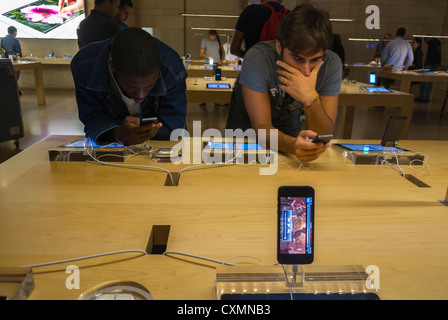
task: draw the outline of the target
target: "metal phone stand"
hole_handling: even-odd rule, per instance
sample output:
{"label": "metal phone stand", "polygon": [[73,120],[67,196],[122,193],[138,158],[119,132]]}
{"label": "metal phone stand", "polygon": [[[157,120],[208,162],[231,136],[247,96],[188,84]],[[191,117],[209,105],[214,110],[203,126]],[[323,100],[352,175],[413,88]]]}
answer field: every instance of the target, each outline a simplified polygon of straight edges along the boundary
{"label": "metal phone stand", "polygon": [[368,287],[369,279],[369,275],[364,267],[359,265],[338,266],[300,265],[277,265],[273,266],[218,266],[215,281],[215,298],[220,300],[223,295],[242,294],[262,294],[275,295],[303,293],[306,294],[344,294],[377,293],[376,289]]}
{"label": "metal phone stand", "polygon": [[391,159],[394,155],[394,154],[391,150],[391,148],[396,148],[396,142],[387,142],[384,149],[383,154],[382,156],[384,160],[387,160]]}

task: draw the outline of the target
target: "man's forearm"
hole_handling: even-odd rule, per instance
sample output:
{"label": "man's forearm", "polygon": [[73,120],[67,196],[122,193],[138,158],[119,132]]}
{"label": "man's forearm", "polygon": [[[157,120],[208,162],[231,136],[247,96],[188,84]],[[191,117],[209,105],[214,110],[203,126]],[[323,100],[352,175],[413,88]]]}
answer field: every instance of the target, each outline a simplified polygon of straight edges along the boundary
{"label": "man's forearm", "polygon": [[[330,134],[334,132],[335,122],[337,114],[337,107],[335,115],[329,115],[324,107],[321,99],[327,99],[324,97],[319,97],[319,99],[310,105],[304,108],[305,116],[307,120],[307,128],[319,134]],[[338,103],[333,101],[332,101],[332,103]]]}
{"label": "man's forearm", "polygon": [[[290,136],[285,134],[273,126],[271,126],[265,125],[267,126],[263,126],[256,129],[257,134],[259,137],[260,130],[265,130],[266,132],[266,143],[269,148],[273,149],[275,147],[279,149],[274,151],[281,151],[283,152],[295,154],[295,144],[296,138]],[[271,130],[276,130],[277,132],[277,137],[278,141],[276,142],[272,141],[273,137],[271,137]]]}

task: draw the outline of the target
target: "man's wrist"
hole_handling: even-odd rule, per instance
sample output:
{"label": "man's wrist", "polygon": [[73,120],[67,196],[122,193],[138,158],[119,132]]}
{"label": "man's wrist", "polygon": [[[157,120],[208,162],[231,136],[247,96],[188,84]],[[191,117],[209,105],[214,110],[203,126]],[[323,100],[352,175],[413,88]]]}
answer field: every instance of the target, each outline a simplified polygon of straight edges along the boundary
{"label": "man's wrist", "polygon": [[304,105],[304,108],[305,110],[309,108],[317,102],[318,102],[320,97],[318,93],[316,93],[316,95],[314,99],[307,104]]}
{"label": "man's wrist", "polygon": [[117,127],[111,130],[114,141],[121,144],[125,144],[125,143],[122,132],[122,128],[121,127]]}
{"label": "man's wrist", "polygon": [[100,144],[109,144],[114,142],[118,142],[116,136],[115,132],[118,127],[107,131],[103,133],[99,136],[97,138],[97,142]]}

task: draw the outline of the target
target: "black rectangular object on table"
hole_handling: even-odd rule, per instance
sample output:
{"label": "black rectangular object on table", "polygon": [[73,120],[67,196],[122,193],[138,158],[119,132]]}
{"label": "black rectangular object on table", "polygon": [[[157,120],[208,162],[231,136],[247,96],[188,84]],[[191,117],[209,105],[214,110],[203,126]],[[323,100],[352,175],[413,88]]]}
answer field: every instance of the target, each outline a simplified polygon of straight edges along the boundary
{"label": "black rectangular object on table", "polygon": [[16,73],[12,61],[9,59],[0,59],[0,95],[1,99],[0,114],[0,142],[15,140],[18,147],[18,140],[24,136],[24,131],[20,101]]}

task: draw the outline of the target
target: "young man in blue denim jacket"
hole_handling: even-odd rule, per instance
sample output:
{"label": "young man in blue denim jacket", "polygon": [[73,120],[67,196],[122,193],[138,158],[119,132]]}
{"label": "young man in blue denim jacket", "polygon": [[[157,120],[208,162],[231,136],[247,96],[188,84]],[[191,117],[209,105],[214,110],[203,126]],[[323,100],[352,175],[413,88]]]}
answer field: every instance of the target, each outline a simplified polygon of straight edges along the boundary
{"label": "young man in blue denim jacket", "polygon": [[[148,139],[168,140],[172,131],[179,128],[185,128],[186,106],[186,81],[187,73],[180,57],[175,51],[143,30],[136,28],[129,28],[121,31],[113,38],[91,44],[79,51],[73,59],[71,66],[75,84],[79,116],[85,127],[85,135],[101,145],[116,142],[128,145],[140,144]],[[140,119],[147,117],[157,117],[159,123],[141,124]]]}

